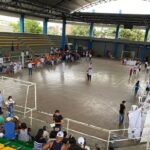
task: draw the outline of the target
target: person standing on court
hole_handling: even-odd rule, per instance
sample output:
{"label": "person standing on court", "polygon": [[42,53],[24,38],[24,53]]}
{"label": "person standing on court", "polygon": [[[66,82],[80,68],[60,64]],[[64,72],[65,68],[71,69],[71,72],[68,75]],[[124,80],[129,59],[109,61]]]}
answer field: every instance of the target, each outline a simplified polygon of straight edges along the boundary
{"label": "person standing on court", "polygon": [[1,90],[0,92],[0,114],[4,113],[3,112],[2,110],[4,99],[1,93]]}
{"label": "person standing on court", "polygon": [[64,123],[63,118],[63,116],[61,115],[59,110],[55,110],[53,117],[53,121],[55,122],[55,125],[54,129],[58,131],[62,130],[61,129],[62,124]]}
{"label": "person standing on court", "polygon": [[125,107],[126,101],[122,101],[121,105],[120,103],[119,117],[119,126],[123,125],[125,112],[126,106]]}
{"label": "person standing on court", "polygon": [[28,67],[29,75],[32,75],[32,68],[33,66],[31,60],[28,64]]}
{"label": "person standing on court", "polygon": [[87,80],[91,82],[91,79],[93,71],[92,68],[88,68],[87,73]]}
{"label": "person standing on court", "polygon": [[134,96],[136,97],[137,94],[140,88],[140,81],[138,80],[135,85],[134,90]]}

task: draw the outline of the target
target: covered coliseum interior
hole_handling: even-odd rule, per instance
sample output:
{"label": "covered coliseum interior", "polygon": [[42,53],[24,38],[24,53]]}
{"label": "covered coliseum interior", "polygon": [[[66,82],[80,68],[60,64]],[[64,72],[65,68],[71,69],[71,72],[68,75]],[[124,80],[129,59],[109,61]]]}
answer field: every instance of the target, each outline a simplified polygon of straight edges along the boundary
{"label": "covered coliseum interior", "polygon": [[[23,50],[27,50],[34,53],[46,53],[50,48],[50,46],[58,47],[64,49],[67,43],[75,43],[77,46],[82,44],[95,51],[95,56],[105,57],[106,50],[110,48],[113,56],[117,60],[121,58],[122,49],[132,49],[135,53],[135,57],[143,61],[150,53],[150,44],[147,39],[150,23],[150,15],[128,14],[93,13],[84,12],[80,12],[81,9],[101,3],[107,3],[115,0],[97,0],[99,1],[91,0],[0,0],[0,10],[1,14],[8,14],[13,16],[14,14],[20,17],[20,21],[25,19],[23,18],[34,17],[39,18],[39,20],[43,20],[43,35],[24,33],[24,25],[20,26],[20,33],[0,33],[0,49],[2,54],[9,50],[12,45],[12,40],[15,46],[19,42],[20,48],[19,54]],[[107,142],[103,142],[99,139],[94,140],[93,136],[107,140],[108,132],[112,129],[118,129],[118,123],[117,125],[119,103],[125,98],[127,102],[127,110],[129,110],[132,104],[136,104],[136,102],[133,98],[132,88],[135,81],[128,83],[128,73],[129,67],[123,67],[116,61],[95,58],[93,61],[94,71],[92,83],[90,84],[86,82],[86,71],[88,64],[85,60],[73,63],[66,63],[64,69],[63,73],[61,64],[51,68],[48,67],[40,69],[34,70],[32,77],[28,76],[26,68],[21,75],[19,74],[12,76],[18,79],[29,81],[37,84],[37,109],[33,113],[33,117],[38,118],[37,120],[33,120],[34,128],[44,125],[48,126],[52,121],[48,115],[53,113],[55,109],[60,109],[63,115],[67,118],[71,118],[70,125],[73,130],[71,133],[81,135],[82,132],[87,133],[86,137],[88,141],[92,141],[91,146],[95,141],[100,142],[102,150],[107,150]],[[89,32],[89,37],[66,36],[65,31],[65,27],[68,21],[88,24],[92,27],[93,24],[102,24],[115,26],[116,28],[115,39],[94,38]],[[141,27],[145,29],[145,34],[144,41],[132,41],[120,39],[118,37],[119,26],[126,26],[129,28],[133,28],[133,26]],[[47,35],[47,22],[57,20],[62,21],[62,36]],[[123,147],[137,145],[131,141],[116,143]],[[97,127],[101,127],[104,131],[94,128],[88,128],[91,124]],[[142,145],[134,148],[137,150],[142,150],[146,147]],[[125,127],[128,127],[128,120],[126,117]],[[141,80],[146,77],[142,74],[140,77]],[[77,133],[73,131],[78,129],[81,133]],[[122,137],[122,133],[114,133]],[[65,122],[65,126],[67,126],[69,122]],[[122,147],[117,150],[124,150]],[[81,124],[76,122],[74,120],[81,122]],[[46,121],[41,123],[39,120]],[[82,122],[86,123],[85,127]],[[141,84],[145,86],[144,82]],[[90,137],[87,135],[93,135]]]}

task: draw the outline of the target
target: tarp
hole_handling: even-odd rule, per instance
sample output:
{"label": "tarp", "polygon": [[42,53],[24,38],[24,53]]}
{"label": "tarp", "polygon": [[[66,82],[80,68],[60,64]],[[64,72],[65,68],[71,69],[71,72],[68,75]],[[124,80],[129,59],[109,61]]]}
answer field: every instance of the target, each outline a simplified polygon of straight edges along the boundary
{"label": "tarp", "polygon": [[141,138],[141,142],[148,142],[146,141],[150,140],[150,91],[148,95],[149,96],[147,96],[145,101],[142,107],[143,107],[143,111],[142,116],[144,124],[143,126],[143,130]]}
{"label": "tarp", "polygon": [[138,109],[133,111],[130,111],[128,115],[129,119],[129,123],[128,134],[128,138],[131,139],[136,138],[134,139],[139,139],[139,138],[141,134],[141,124],[142,120],[141,113],[141,108]]}

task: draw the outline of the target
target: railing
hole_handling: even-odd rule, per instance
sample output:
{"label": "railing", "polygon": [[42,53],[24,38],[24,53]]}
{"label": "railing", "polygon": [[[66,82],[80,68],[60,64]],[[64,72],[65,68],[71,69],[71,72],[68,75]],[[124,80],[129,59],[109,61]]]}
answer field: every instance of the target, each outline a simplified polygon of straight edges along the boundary
{"label": "railing", "polygon": [[[78,121],[72,119],[66,118],[64,118],[64,123],[63,128],[66,130],[68,134],[71,134],[77,138],[77,137],[82,136],[86,137],[87,142],[90,147],[94,147],[94,144],[97,143],[100,145],[102,150],[109,150],[110,144],[113,143],[118,143],[118,147],[120,142],[121,143],[122,143],[126,141],[131,141],[143,138],[141,137],[129,139],[127,133],[128,129],[122,129],[110,130],[102,128],[92,125]],[[53,121],[53,114],[48,113],[40,111],[36,111],[28,110],[26,114],[26,117],[22,119],[28,119],[30,120],[26,120],[31,126],[31,128],[38,129],[45,125],[47,126],[50,131],[53,129],[50,125]],[[112,139],[113,135],[117,135],[115,136],[120,138]],[[145,137],[149,142],[150,137]],[[32,132],[35,134],[36,132],[37,131]],[[31,115],[27,115],[29,112],[30,114]],[[126,146],[128,146],[127,144]]]}

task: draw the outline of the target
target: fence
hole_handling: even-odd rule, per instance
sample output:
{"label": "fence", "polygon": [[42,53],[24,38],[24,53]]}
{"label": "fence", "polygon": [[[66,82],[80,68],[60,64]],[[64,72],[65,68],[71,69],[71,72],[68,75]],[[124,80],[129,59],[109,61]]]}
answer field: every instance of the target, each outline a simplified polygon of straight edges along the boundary
{"label": "fence", "polygon": [[[136,139],[140,139],[138,141],[142,138],[141,137],[137,138],[138,137],[130,139],[128,137],[128,129],[123,129],[109,130],[94,126],[94,125],[87,124],[82,122],[67,118],[64,118],[64,121],[63,130],[67,131],[68,135],[72,135],[76,138],[80,137],[81,136],[86,138],[86,141],[89,147],[94,148],[95,144],[100,145],[98,146],[102,149],[100,150],[109,150],[110,147],[116,148],[123,147],[131,145],[135,146],[137,143],[134,142],[138,140]],[[53,123],[53,114],[50,114],[45,112],[37,111],[33,111],[31,116],[29,111],[26,115],[25,118],[22,118],[22,121],[24,121],[30,125],[31,125],[31,128],[35,129],[37,129],[32,131],[33,135],[35,135],[38,129],[44,127],[42,126],[47,126],[47,128],[50,132],[53,129],[50,124]],[[150,137],[146,137],[147,139],[148,142],[150,138]]]}

